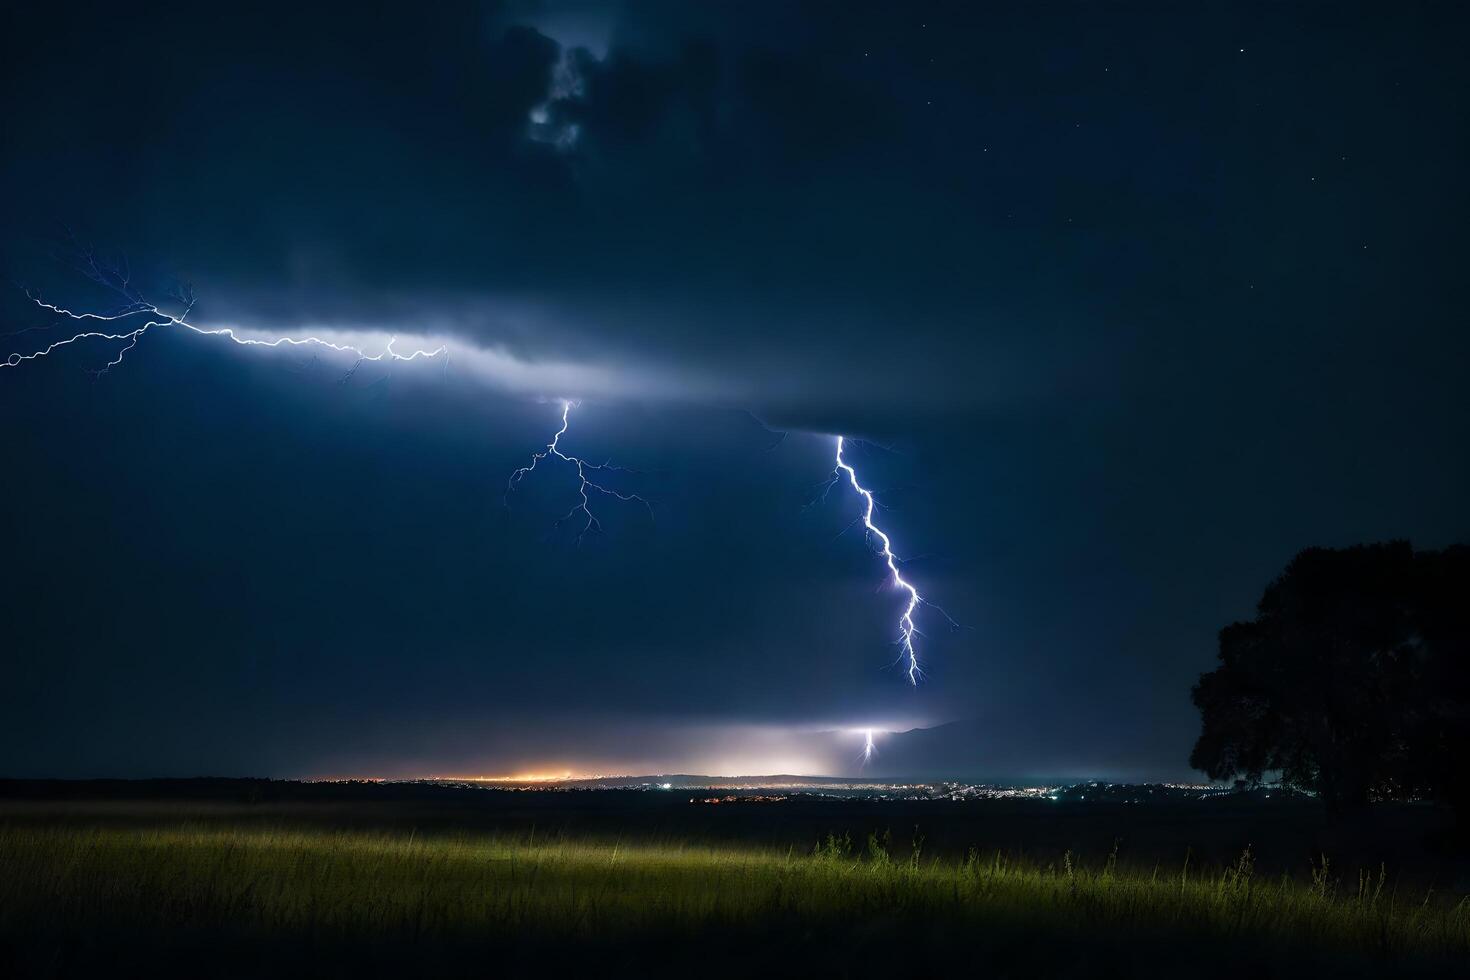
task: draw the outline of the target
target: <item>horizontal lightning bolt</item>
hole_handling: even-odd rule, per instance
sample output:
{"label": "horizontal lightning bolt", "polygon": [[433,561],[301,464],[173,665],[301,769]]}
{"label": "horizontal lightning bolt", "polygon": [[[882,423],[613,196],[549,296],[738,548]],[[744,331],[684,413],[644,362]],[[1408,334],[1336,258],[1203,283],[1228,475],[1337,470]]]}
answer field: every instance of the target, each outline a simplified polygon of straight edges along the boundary
{"label": "horizontal lightning bolt", "polygon": [[270,348],[312,346],[355,355],[358,360],[353,370],[363,362],[390,361],[410,361],[437,356],[446,352],[446,347],[401,353],[392,349],[396,338],[390,338],[382,350],[371,353],[358,346],[311,335],[299,337],[285,336],[263,339],[240,336],[232,327],[202,327],[187,320],[196,302],[191,290],[181,288],[173,298],[183,304],[183,311],[175,315],[165,312],[158,305],[143,298],[132,284],[129,272],[98,261],[94,253],[89,250],[79,253],[83,263],[82,272],[94,281],[122,295],[127,303],[112,313],[78,312],[46,301],[28,290],[26,295],[36,307],[69,321],[97,325],[28,353],[12,353],[0,363],[0,368],[15,368],[26,362],[40,359],[72,344],[92,340],[121,343],[115,356],[93,374],[100,377],[116,367],[147,333],[154,328],[180,328],[202,336],[221,337],[241,346]]}
{"label": "horizontal lightning bolt", "polygon": [[626,502],[635,502],[644,506],[652,519],[652,505],[647,499],[637,494],[620,492],[592,481],[587,475],[588,471],[630,471],[609,463],[592,464],[580,457],[568,454],[560,448],[560,439],[568,431],[570,411],[577,403],[567,400],[562,400],[561,426],[543,451],[533,454],[530,463],[513,471],[507,485],[506,496],[517,488],[524,477],[535,470],[538,463],[547,458],[553,456],[574,466],[579,483],[577,503],[554,524],[557,528],[580,514],[583,520],[582,526],[577,535],[578,545],[588,533],[602,533],[603,527],[591,510],[589,491],[602,494]]}

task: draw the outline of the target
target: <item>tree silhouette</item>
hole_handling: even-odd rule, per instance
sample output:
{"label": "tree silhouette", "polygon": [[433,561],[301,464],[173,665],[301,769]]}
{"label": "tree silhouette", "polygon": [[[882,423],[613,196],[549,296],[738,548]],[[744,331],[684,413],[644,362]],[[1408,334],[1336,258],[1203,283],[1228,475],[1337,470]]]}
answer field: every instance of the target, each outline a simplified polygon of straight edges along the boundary
{"label": "tree silhouette", "polygon": [[1202,714],[1203,728],[1189,762],[1214,778],[1260,779],[1266,772],[1279,772],[1284,784],[1318,793],[1333,813],[1375,800],[1437,796],[1465,806],[1466,796],[1460,761],[1470,742],[1470,682],[1467,678],[1467,591],[1470,548],[1415,553],[1407,541],[1337,549],[1312,548],[1299,553],[1262,595],[1255,619],[1225,627],[1219,635],[1219,668],[1201,676],[1191,695]]}
{"label": "tree silhouette", "polygon": [[1419,593],[1417,625],[1427,655],[1414,702],[1409,730],[1411,753],[1418,780],[1441,799],[1453,805],[1463,826],[1470,827],[1470,546],[1461,545],[1438,552],[1420,553],[1416,560],[1418,567],[1417,584]]}

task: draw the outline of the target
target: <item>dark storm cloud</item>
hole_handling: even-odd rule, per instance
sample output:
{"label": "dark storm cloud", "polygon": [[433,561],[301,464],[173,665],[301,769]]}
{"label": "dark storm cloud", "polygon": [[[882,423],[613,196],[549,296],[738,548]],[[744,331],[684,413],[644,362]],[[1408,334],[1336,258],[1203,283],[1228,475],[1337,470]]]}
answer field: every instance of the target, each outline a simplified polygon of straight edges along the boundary
{"label": "dark storm cloud", "polygon": [[[962,720],[987,772],[1179,773],[1196,725],[1186,691],[1213,656],[1213,638],[1297,548],[1398,536],[1430,548],[1466,534],[1464,236],[1463,12],[1451,8],[781,3],[210,5],[7,7],[0,28],[4,271],[55,296],[102,302],[47,256],[59,219],[99,244],[127,250],[144,281],[193,280],[200,322],[449,335],[465,347],[449,364],[361,370],[288,352],[246,357],[199,337],[149,336],[120,371],[93,385],[93,347],[0,376],[6,660],[0,691],[0,773],[420,771],[435,760],[480,770],[542,762],[680,765],[680,745],[714,745],[734,729],[779,733]],[[892,447],[854,449],[916,580],[967,629],[951,634],[931,619],[923,650],[934,682],[912,691],[890,670],[894,598],[848,524],[856,514],[850,493],[805,510],[830,470],[834,431],[872,435]],[[567,472],[551,470],[502,503],[507,475],[556,430],[558,396],[587,396],[569,435],[574,451],[627,463],[656,509],[607,508],[608,536],[581,546],[549,529],[568,505]],[[0,300],[6,324],[36,323],[18,291]],[[778,447],[748,412],[794,433]]]}
{"label": "dark storm cloud", "polygon": [[[387,4],[343,17],[289,7],[224,10],[196,5],[123,14],[111,9],[12,32],[8,183],[34,189],[13,219],[14,228],[46,228],[56,217],[195,279],[204,298],[200,317],[289,326],[305,319],[412,326],[426,308],[458,310],[453,330],[524,357],[626,364],[649,358],[669,370],[722,379],[711,393],[809,417],[881,403],[910,410],[988,404],[1098,381],[1097,316],[1047,288],[1059,259],[1043,242],[985,227],[1006,191],[1007,172],[986,169],[986,143],[1003,134],[973,117],[987,77],[923,77],[905,63],[913,52],[855,37],[892,19],[892,11],[773,10],[763,27],[738,8],[629,8],[610,27],[606,53],[565,47],[533,24],[578,43],[584,12],[544,13],[449,3],[426,12]],[[961,29],[934,42],[942,58],[976,58]]]}

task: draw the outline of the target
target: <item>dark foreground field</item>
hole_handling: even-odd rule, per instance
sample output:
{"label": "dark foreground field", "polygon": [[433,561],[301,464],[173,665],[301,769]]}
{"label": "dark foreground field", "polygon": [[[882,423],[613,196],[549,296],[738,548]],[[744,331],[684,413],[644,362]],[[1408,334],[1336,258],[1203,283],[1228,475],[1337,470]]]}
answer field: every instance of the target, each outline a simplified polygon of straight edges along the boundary
{"label": "dark foreground field", "polygon": [[1440,816],[1426,809],[1383,810],[1357,825],[1325,826],[1310,803],[1050,804],[1044,801],[842,801],[798,798],[772,803],[690,804],[688,792],[511,793],[366,786],[339,791],[221,784],[160,799],[113,786],[61,800],[56,789],[1,788],[0,875],[0,975],[338,976],[557,975],[572,972],[675,974],[934,975],[959,971],[992,977],[1186,975],[1463,975],[1470,962],[1470,919],[1460,858]]}

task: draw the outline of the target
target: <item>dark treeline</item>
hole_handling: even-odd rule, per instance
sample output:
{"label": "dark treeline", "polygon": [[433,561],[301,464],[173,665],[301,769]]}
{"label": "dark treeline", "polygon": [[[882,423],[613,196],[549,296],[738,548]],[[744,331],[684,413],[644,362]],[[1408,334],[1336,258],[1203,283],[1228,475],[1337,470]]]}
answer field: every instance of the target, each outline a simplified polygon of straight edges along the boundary
{"label": "dark treeline", "polygon": [[0,800],[188,800],[245,803],[426,800],[439,801],[467,795],[463,788],[426,782],[383,783],[370,780],[341,780],[312,782],[254,777],[191,777],[187,778],[101,779],[0,779]]}
{"label": "dark treeline", "polygon": [[1189,761],[1214,779],[1235,778],[1258,781],[1268,772],[1279,772],[1285,785],[1318,793],[1333,814],[1381,800],[1434,800],[1454,806],[1462,824],[1470,823],[1470,656],[1470,546],[1416,552],[1407,541],[1337,549],[1313,548],[1300,552],[1265,590],[1253,620],[1227,625],[1219,635],[1219,668],[1201,676],[1192,696],[1203,717],[1203,729]]}

